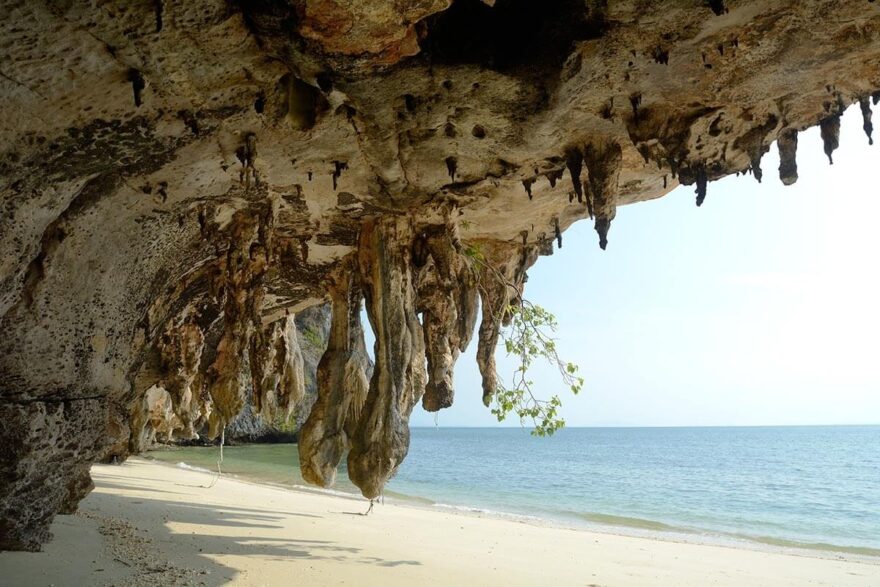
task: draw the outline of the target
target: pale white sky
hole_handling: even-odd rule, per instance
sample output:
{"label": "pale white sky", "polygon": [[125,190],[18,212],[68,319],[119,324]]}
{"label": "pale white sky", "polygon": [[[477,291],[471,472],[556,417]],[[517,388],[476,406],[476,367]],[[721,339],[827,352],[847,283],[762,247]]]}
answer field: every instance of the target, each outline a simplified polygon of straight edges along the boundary
{"label": "pale white sky", "polygon": [[[547,393],[561,392],[564,416],[569,426],[730,425],[880,423],[880,189],[880,145],[868,147],[857,106],[843,117],[840,146],[829,167],[817,127],[800,134],[798,155],[799,181],[787,188],[777,179],[778,158],[775,145],[762,161],[763,185],[750,176],[732,177],[709,184],[707,199],[700,209],[694,205],[694,187],[681,187],[660,200],[620,208],[610,230],[608,251],[602,252],[589,220],[577,224],[564,234],[563,248],[550,257],[541,258],[531,271],[526,297],[557,315],[560,355],[578,364],[587,383],[577,398],[564,391],[550,369],[535,370],[534,378]],[[455,405],[436,416],[440,426],[498,425],[483,405],[473,347],[457,363]],[[412,425],[435,425],[435,416],[415,408]],[[513,363],[500,360],[502,375],[510,375]]]}

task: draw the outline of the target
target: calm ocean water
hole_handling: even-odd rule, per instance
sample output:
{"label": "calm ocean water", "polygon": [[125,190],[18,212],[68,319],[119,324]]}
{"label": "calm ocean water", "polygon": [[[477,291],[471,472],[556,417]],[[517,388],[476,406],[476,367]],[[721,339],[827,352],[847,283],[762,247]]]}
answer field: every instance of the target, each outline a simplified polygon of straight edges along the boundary
{"label": "calm ocean water", "polygon": [[[414,501],[429,507],[450,507],[536,517],[573,526],[611,526],[637,533],[671,533],[690,540],[743,540],[768,544],[848,551],[880,557],[880,426],[824,427],[622,428],[564,429],[551,438],[534,438],[523,429],[413,428],[410,452],[397,477],[387,485],[388,498]],[[255,445],[225,448],[223,473],[292,486],[304,484],[299,475],[295,445]],[[187,448],[149,453],[154,459],[214,469],[218,448]],[[336,490],[356,493],[342,470]]]}

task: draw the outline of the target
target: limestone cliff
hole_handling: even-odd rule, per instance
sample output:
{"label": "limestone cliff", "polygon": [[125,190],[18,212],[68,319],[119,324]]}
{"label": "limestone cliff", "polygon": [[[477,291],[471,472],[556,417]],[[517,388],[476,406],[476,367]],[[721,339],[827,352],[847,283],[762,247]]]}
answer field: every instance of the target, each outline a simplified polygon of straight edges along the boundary
{"label": "limestone cliff", "polygon": [[[613,246],[616,207],[661,196],[680,184],[695,185],[696,204],[711,205],[710,180],[747,171],[762,180],[761,156],[779,139],[782,182],[797,181],[796,148],[823,148],[832,162],[842,108],[859,101],[868,135],[880,84],[880,4],[864,0],[670,0],[661,2],[589,0],[362,0],[156,1],[5,0],[0,33],[5,58],[0,65],[0,450],[0,548],[39,548],[54,513],[71,510],[90,488],[88,466],[112,448],[136,450],[148,390],[162,386],[184,431],[206,421],[213,435],[234,418],[248,399],[267,413],[289,411],[302,394],[302,368],[290,322],[304,309],[330,301],[333,313],[328,347],[318,366],[318,397],[299,446],[306,479],[327,485],[346,452],[351,478],[369,498],[378,494],[408,453],[408,415],[417,401],[434,411],[453,402],[452,367],[476,331],[485,402],[494,393],[494,348],[507,303],[521,294],[527,270],[576,220],[591,219],[600,247]],[[363,349],[361,305],[376,336],[374,371],[369,378],[355,358]],[[820,124],[824,145],[798,145],[797,132]],[[475,266],[463,252],[477,249],[483,261]]]}

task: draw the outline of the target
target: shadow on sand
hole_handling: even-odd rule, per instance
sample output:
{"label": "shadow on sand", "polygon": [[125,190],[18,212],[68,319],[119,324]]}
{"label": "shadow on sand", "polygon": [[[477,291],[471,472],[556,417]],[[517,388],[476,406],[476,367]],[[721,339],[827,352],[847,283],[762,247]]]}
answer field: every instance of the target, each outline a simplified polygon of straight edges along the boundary
{"label": "shadow on sand", "polygon": [[[106,474],[94,475],[97,490],[81,504],[83,510],[97,517],[131,519],[126,513],[139,508],[145,509],[149,515],[137,515],[135,530],[154,544],[162,544],[161,551],[168,556],[168,563],[183,568],[194,568],[199,574],[197,583],[210,586],[223,585],[238,577],[238,570],[219,563],[214,559],[218,555],[257,557],[265,560],[284,561],[299,559],[310,561],[328,560],[346,563],[392,567],[422,564],[415,560],[389,560],[364,554],[360,548],[346,546],[332,541],[301,538],[281,538],[265,536],[251,530],[284,528],[284,519],[293,516],[321,520],[326,516],[300,512],[288,507],[271,512],[239,506],[194,504],[155,498],[157,490],[138,483],[138,478],[116,479]],[[202,534],[188,533],[179,526],[196,525],[206,528]],[[229,528],[241,528],[241,535],[226,535]],[[121,490],[142,493],[139,495],[122,495],[113,490]],[[210,534],[210,527],[223,528],[227,530],[217,534]],[[124,466],[138,466],[133,462]],[[297,570],[291,568],[291,577]]]}

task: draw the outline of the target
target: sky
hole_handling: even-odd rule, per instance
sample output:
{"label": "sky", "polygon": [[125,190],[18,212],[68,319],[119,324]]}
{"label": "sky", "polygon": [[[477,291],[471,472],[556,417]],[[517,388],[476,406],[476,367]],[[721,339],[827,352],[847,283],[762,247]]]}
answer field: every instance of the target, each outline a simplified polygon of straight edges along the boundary
{"label": "sky", "polygon": [[[800,133],[798,156],[799,181],[787,188],[777,179],[778,156],[775,144],[762,160],[763,184],[748,175],[710,182],[705,203],[697,209],[693,186],[682,186],[660,199],[619,208],[609,234],[608,250],[601,251],[591,221],[580,221],[563,234],[563,248],[539,260],[530,271],[525,297],[555,314],[560,326],[555,334],[561,358],[578,364],[586,383],[578,396],[569,393],[550,367],[534,368],[533,379],[544,396],[558,393],[564,403],[561,412],[568,426],[675,426],[835,424],[880,423],[880,263],[880,192],[877,188],[880,144],[869,148],[857,106],[843,116],[840,146],[830,167],[817,128]],[[415,426],[520,426],[515,416],[501,425],[482,404],[474,341],[457,362],[455,404],[435,415],[416,408],[410,423]],[[498,349],[499,373],[509,379],[515,364]]]}

